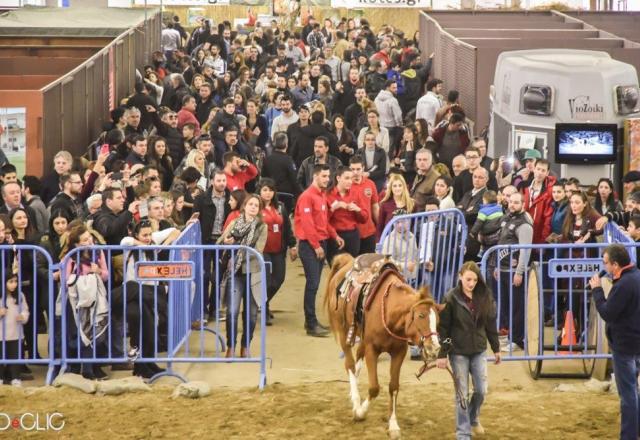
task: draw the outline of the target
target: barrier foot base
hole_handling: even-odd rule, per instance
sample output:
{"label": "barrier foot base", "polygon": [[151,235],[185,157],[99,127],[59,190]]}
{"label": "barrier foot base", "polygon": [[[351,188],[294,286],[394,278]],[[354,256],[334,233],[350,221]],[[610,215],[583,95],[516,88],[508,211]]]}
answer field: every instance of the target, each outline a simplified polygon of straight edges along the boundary
{"label": "barrier foot base", "polygon": [[267,381],[266,374],[261,374],[260,376],[259,385],[259,389],[262,390],[264,389],[267,383]]}
{"label": "barrier foot base", "polygon": [[51,382],[52,384],[54,378],[53,375],[55,371],[56,370],[55,365],[49,365],[47,372],[45,381],[45,385],[51,385]]}
{"label": "barrier foot base", "polygon": [[218,350],[218,346],[216,346],[216,351],[222,352],[226,351],[226,345],[221,335],[215,330],[207,327],[203,327],[202,330],[203,331],[213,334],[216,338],[217,339],[217,343],[219,343],[220,350]]}
{"label": "barrier foot base", "polygon": [[174,377],[185,383],[187,382],[187,379],[182,375],[173,371],[171,371],[167,370],[167,371],[162,372],[155,375],[150,378],[148,382],[150,384],[154,382],[158,379],[162,377]]}

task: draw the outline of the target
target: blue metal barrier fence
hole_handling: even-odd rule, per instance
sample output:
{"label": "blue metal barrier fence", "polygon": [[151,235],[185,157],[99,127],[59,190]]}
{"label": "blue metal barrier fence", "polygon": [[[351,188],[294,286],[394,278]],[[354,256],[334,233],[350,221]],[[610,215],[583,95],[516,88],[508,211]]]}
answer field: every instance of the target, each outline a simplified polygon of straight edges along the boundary
{"label": "blue metal barrier fence", "polygon": [[448,209],[429,212],[425,212],[396,216],[385,226],[377,247],[377,252],[390,255],[402,272],[409,284],[413,287],[429,286],[435,299],[439,301],[446,292],[457,283],[457,274],[463,263],[465,242],[467,237],[467,228],[464,217],[461,211],[457,209]]}
{"label": "blue metal barrier fence", "polygon": [[[610,359],[604,335],[604,324],[597,314],[588,283],[589,279],[603,269],[602,254],[608,243],[591,244],[499,245],[491,248],[482,256],[481,267],[484,278],[494,293],[497,306],[497,323],[506,339],[504,360],[528,360],[531,373],[534,378],[545,376],[541,373],[543,360],[582,360],[582,372],[573,374],[555,374],[546,376],[590,376],[598,359]],[[606,292],[610,287],[610,282],[604,281]]]}
{"label": "blue metal barrier fence", "polygon": [[[185,245],[166,246],[107,246],[73,249],[61,262],[63,270],[61,294],[62,348],[62,371],[70,364],[81,364],[81,370],[90,369],[92,364],[133,362],[143,368],[149,367],[157,370],[156,362],[167,364],[166,371],[156,371],[151,380],[164,376],[173,376],[186,380],[172,368],[172,363],[231,362],[260,364],[260,388],[266,384],[266,276],[264,260],[257,250],[244,246]],[[222,276],[223,288],[216,284],[216,291],[226,292],[226,355],[219,344],[207,345],[205,337],[208,333],[204,318],[206,311],[202,304],[209,304],[208,283],[199,270],[206,257],[214,259],[215,268]],[[123,253],[123,282],[114,281],[114,257]],[[257,346],[258,355],[251,355],[253,332],[260,316],[260,341]],[[82,296],[97,290],[98,296],[88,303],[82,301]],[[242,317],[243,335],[238,344],[238,323]],[[98,274],[90,273],[91,263],[97,264],[101,270]],[[221,334],[221,320],[217,319],[215,325]],[[244,302],[244,310],[240,313],[240,304]],[[89,309],[82,308],[82,304],[89,304]],[[215,310],[216,316],[220,317],[220,310]],[[236,345],[242,346],[239,354]],[[194,323],[194,316],[201,318]]]}
{"label": "blue metal barrier fence", "polygon": [[[57,350],[53,336],[55,330],[53,317],[54,291],[54,278],[57,274],[49,268],[54,266],[50,255],[41,247],[30,245],[1,245],[0,250],[0,271],[2,275],[0,291],[0,359],[0,381],[18,379],[21,373],[29,372],[25,364],[48,366],[47,382],[51,381],[55,366]],[[40,343],[39,335],[48,335],[47,343]]]}
{"label": "blue metal barrier fence", "polygon": [[618,243],[623,244],[629,253],[631,260],[635,263],[637,260],[635,241],[621,230],[619,225],[614,222],[608,222],[605,226],[603,236],[604,234],[604,241],[608,243]]}
{"label": "blue metal barrier fence", "polygon": [[[174,370],[173,363],[260,363],[259,387],[266,385],[266,274],[264,258],[254,249],[243,246],[195,245],[200,235],[199,224],[195,224],[183,232],[174,246],[92,246],[73,249],[56,265],[44,248],[29,245],[0,246],[0,261],[3,276],[0,300],[0,369],[5,377],[17,377],[28,364],[48,366],[46,383],[50,384],[57,368],[91,375],[97,365],[133,362],[135,368],[146,371],[152,381],[163,376],[184,377]],[[204,260],[209,263],[210,272],[205,276],[203,268]],[[242,318],[242,338],[238,338],[238,324]],[[216,334],[215,344],[205,337],[211,333]],[[42,339],[47,337],[47,343],[38,345],[38,335]],[[259,338],[252,337],[259,322]],[[166,364],[166,370],[158,367],[155,362]],[[15,268],[15,282],[9,282]],[[227,307],[224,318],[221,312],[223,305]]]}

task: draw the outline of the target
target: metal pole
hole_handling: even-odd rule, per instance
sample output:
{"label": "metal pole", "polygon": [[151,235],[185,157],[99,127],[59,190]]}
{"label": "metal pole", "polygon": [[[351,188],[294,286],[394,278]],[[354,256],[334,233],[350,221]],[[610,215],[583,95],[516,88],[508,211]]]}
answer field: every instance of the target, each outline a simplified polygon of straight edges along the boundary
{"label": "metal pole", "polygon": [[147,4],[147,0],[145,0],[144,5],[144,45],[145,63],[148,62],[149,58],[148,49],[148,25],[147,21],[148,17]]}

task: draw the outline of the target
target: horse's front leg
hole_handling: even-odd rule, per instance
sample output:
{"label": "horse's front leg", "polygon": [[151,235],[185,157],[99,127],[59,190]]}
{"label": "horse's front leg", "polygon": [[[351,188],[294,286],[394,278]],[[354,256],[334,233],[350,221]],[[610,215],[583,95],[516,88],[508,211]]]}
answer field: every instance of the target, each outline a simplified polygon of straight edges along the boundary
{"label": "horse's front leg", "polygon": [[389,391],[390,397],[389,433],[389,437],[393,440],[401,439],[401,431],[397,421],[396,411],[397,407],[397,398],[399,390],[399,377],[402,364],[406,355],[407,348],[406,344],[396,352],[391,354],[390,375]]}
{"label": "horse's front leg", "polygon": [[[359,369],[356,365],[353,355],[352,347],[348,343],[345,330],[341,330],[338,336],[340,344],[344,354],[345,368],[348,374],[350,387],[350,397],[352,404],[352,411],[354,415],[354,419],[358,420],[356,415],[361,406],[361,398],[358,389],[357,373],[359,373]],[[358,364],[362,363],[361,359]]]}
{"label": "horse's front leg", "polygon": [[[364,351],[364,356],[367,367],[369,387],[369,397],[363,402],[358,411],[354,413],[355,420],[365,420],[370,404],[374,398],[378,396],[379,392],[379,385],[377,373],[377,369],[378,359],[380,352],[376,350],[373,346],[369,345]],[[361,359],[358,363],[362,363]]]}

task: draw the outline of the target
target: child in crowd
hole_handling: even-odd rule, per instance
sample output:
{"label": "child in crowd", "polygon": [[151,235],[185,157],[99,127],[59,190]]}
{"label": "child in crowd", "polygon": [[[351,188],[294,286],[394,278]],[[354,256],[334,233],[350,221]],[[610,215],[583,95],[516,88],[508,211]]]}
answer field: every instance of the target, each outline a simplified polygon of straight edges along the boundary
{"label": "child in crowd", "polygon": [[[635,242],[640,242],[640,215],[632,215],[629,221],[628,228],[627,226],[626,233]],[[634,252],[637,253],[637,248],[627,248],[628,251],[633,255]],[[638,259],[636,254],[636,258],[639,269],[640,267],[640,259]]]}
{"label": "child in crowd", "polygon": [[495,245],[497,245],[499,238],[503,213],[502,207],[498,202],[496,191],[488,190],[484,194],[482,199],[483,203],[478,214],[477,219],[469,233],[481,243],[483,251]]}
{"label": "child in crowd", "polygon": [[[15,272],[7,276],[5,297],[0,299],[0,359],[18,359],[20,350],[19,343],[24,340],[23,327],[24,323],[29,319],[29,308],[25,297],[22,293],[18,291],[18,276]],[[0,364],[0,378],[5,385],[22,386],[19,376],[20,370],[20,365],[16,364]]]}
{"label": "child in crowd", "polygon": [[[384,240],[382,247],[382,254],[390,256],[392,260],[400,270],[404,277],[409,282],[417,277],[417,268],[416,261],[418,258],[418,250],[415,236],[411,231],[411,224],[410,220],[403,220],[395,223],[391,232]],[[397,209],[393,212],[393,216],[406,214],[408,212],[404,209]]]}

